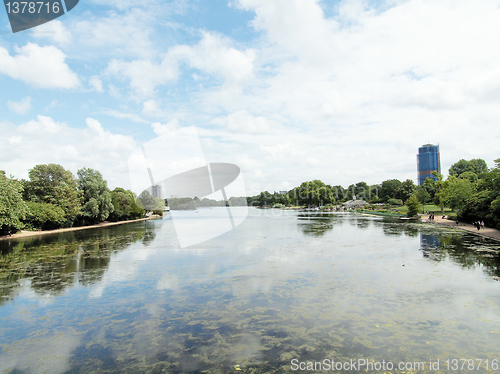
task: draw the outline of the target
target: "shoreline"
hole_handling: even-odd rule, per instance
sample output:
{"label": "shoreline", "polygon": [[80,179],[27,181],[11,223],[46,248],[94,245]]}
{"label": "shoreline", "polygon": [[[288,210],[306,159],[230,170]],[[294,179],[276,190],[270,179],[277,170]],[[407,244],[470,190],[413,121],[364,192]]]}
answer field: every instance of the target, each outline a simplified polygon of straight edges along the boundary
{"label": "shoreline", "polygon": [[98,224],[86,226],[63,228],[51,230],[39,231],[24,231],[22,230],[10,236],[0,236],[0,240],[18,239],[21,238],[40,235],[44,235],[61,233],[75,231],[113,226],[136,222],[144,221],[152,219],[158,218],[158,216],[152,216],[154,217],[143,218],[134,220],[111,222],[103,222]]}
{"label": "shoreline", "polygon": [[435,215],[435,219],[432,221],[427,220],[429,215],[425,214],[420,216],[422,222],[430,223],[434,223],[447,226],[481,236],[487,238],[495,240],[500,242],[500,230],[493,228],[485,227],[478,230],[471,224],[459,222],[459,226],[456,225],[456,221],[449,220],[445,218],[444,220],[441,215]]}

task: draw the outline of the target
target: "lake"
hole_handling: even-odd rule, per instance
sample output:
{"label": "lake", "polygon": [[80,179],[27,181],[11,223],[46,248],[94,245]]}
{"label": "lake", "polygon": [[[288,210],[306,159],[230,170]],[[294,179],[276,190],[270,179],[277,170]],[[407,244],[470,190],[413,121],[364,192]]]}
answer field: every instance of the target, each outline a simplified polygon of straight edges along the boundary
{"label": "lake", "polygon": [[[185,373],[189,372],[232,373],[239,371],[257,373],[305,372],[316,364],[315,371],[335,369],[339,372],[412,372],[437,372],[437,364],[442,372],[485,372],[500,367],[500,243],[450,228],[427,223],[405,222],[389,218],[348,213],[281,211],[249,208],[249,217],[232,231],[201,244],[185,248],[179,246],[172,219],[155,220],[110,227],[0,242],[0,371],[15,373]],[[216,218],[226,208],[204,208]],[[196,211],[186,212],[185,219],[196,219]]]}

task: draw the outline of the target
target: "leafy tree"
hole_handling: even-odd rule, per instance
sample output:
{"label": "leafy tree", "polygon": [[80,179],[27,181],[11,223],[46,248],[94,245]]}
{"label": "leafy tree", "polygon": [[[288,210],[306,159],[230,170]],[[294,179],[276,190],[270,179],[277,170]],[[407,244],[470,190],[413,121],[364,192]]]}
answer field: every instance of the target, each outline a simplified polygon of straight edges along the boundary
{"label": "leafy tree", "polygon": [[64,210],[60,207],[52,204],[46,203],[26,202],[29,210],[24,221],[26,225],[31,228],[47,230],[54,229],[61,227],[64,223],[65,219],[65,215]]}
{"label": "leafy tree", "polygon": [[81,214],[84,218],[84,219],[94,223],[97,222],[101,222],[107,219],[114,209],[110,192],[107,186],[107,182],[102,177],[100,172],[96,170],[88,168],[84,168],[77,171],[78,179],[78,188],[83,194],[83,205],[81,209]]}
{"label": "leafy tree", "polygon": [[[444,204],[443,183],[444,185],[443,179],[443,175],[437,173],[439,172],[433,170],[432,174],[436,179],[437,180],[433,180],[434,191],[433,203],[441,208],[441,213],[444,213]],[[425,180],[430,179],[429,177]]]}
{"label": "leafy tree", "polygon": [[403,201],[404,202],[415,192],[416,188],[416,187],[413,181],[409,179],[408,179],[403,182],[402,181],[400,192],[400,197]]}
{"label": "leafy tree", "polygon": [[389,180],[383,181],[381,186],[380,191],[379,197],[384,201],[386,201],[389,199],[400,199],[401,197],[401,190],[402,182],[397,179],[391,179],[393,180]]}
{"label": "leafy tree", "polygon": [[28,211],[27,207],[22,198],[23,188],[19,181],[6,177],[5,172],[0,171],[0,232],[4,234],[11,230],[16,231],[22,228],[23,224],[20,220],[24,218]]}
{"label": "leafy tree", "polygon": [[111,191],[111,197],[114,210],[109,216],[109,220],[116,221],[134,219],[140,218],[144,216],[144,210],[139,207],[136,203],[136,199],[134,195],[131,191],[118,187]]}
{"label": "leafy tree", "polygon": [[[420,203],[424,205],[427,203],[431,200],[431,197],[427,189],[424,185],[421,185],[417,187],[416,186],[415,195]],[[430,179],[432,178],[427,178]]]}
{"label": "leafy tree", "polygon": [[449,170],[449,175],[459,176],[465,172],[472,172],[478,175],[482,174],[487,172],[488,170],[486,162],[482,159],[473,159],[467,162],[465,159],[461,159],[461,160],[451,166]]}
{"label": "leafy tree", "polygon": [[430,197],[430,200],[433,200],[436,192],[436,184],[434,179],[429,177],[428,176],[422,185],[422,187],[426,190]]}
{"label": "leafy tree", "polygon": [[460,214],[460,219],[467,221],[483,220],[488,224],[494,223],[490,216],[491,204],[494,198],[494,194],[489,190],[484,190],[474,194],[468,198],[463,209]]}
{"label": "leafy tree", "polygon": [[53,164],[39,164],[29,171],[29,181],[25,181],[25,189],[24,194],[25,200],[40,203],[45,203],[55,205],[63,209],[65,217],[64,226],[71,226],[79,213],[81,208],[81,194],[77,189],[77,185],[73,175],[70,171],[64,169],[61,165]]}
{"label": "leafy tree", "polygon": [[462,209],[464,209],[470,196],[476,192],[475,186],[470,180],[466,179],[458,178],[453,175],[444,182],[442,192],[441,190],[440,195],[445,204],[454,210],[456,210],[460,213]]}
{"label": "leafy tree", "polygon": [[499,194],[492,202],[490,206],[490,216],[493,221],[495,224],[497,229],[500,229],[500,196]]}
{"label": "leafy tree", "polygon": [[412,194],[407,200],[405,205],[408,207],[407,214],[408,217],[416,217],[419,211],[421,206],[415,194]]}

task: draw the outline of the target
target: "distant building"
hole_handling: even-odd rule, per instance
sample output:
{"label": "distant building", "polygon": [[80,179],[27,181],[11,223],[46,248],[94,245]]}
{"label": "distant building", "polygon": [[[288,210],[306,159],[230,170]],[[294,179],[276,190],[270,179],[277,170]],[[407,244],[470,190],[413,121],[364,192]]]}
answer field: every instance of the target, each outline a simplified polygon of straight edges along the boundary
{"label": "distant building", "polygon": [[151,195],[156,198],[161,198],[161,186],[159,185],[155,185],[151,187]]}
{"label": "distant building", "polygon": [[279,194],[284,195],[288,193],[287,191],[279,191]]}
{"label": "distant building", "polygon": [[417,161],[418,179],[418,185],[422,185],[428,176],[429,177],[435,180],[437,179],[432,174],[433,171],[437,171],[440,175],[441,173],[440,156],[439,145],[426,144],[418,149]]}

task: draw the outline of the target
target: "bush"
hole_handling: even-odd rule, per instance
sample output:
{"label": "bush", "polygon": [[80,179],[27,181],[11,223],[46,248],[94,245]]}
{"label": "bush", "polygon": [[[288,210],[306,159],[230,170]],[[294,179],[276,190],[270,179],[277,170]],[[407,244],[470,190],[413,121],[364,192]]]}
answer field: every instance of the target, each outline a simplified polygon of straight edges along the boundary
{"label": "bush", "polygon": [[27,202],[28,212],[24,221],[25,225],[29,228],[46,230],[51,229],[56,229],[64,226],[66,220],[64,210],[60,207],[49,203],[45,203]]}
{"label": "bush", "polygon": [[394,205],[401,206],[403,205],[403,201],[400,199],[396,199],[390,198],[392,199],[388,199],[387,202],[388,205]]}
{"label": "bush", "polygon": [[415,194],[412,194],[408,199],[405,204],[408,208],[407,215],[409,217],[416,217],[420,209],[421,205],[418,200]]}

